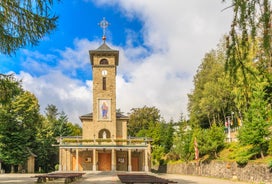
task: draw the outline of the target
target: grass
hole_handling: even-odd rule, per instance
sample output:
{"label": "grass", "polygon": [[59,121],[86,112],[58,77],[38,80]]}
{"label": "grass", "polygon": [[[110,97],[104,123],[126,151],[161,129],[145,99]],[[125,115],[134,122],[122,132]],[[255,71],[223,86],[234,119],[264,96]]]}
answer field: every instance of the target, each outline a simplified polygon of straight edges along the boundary
{"label": "grass", "polygon": [[232,162],[236,162],[240,158],[244,157],[245,159],[246,157],[248,158],[248,162],[253,163],[264,164],[268,164],[272,162],[272,155],[268,155],[263,158],[251,159],[251,155],[250,154],[246,155],[245,153],[252,147],[246,146],[248,147],[242,147],[236,143],[234,142],[229,144],[219,153],[219,157],[217,160]]}

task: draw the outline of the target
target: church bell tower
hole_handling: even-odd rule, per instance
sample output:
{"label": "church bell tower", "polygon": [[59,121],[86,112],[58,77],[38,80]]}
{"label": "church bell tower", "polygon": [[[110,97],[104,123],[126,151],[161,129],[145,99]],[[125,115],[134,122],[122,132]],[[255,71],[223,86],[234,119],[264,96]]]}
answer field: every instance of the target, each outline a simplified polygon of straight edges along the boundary
{"label": "church bell tower", "polygon": [[111,49],[105,42],[106,40],[105,34],[105,30],[108,25],[107,21],[104,18],[100,23],[100,25],[103,29],[103,43],[98,49],[89,51],[93,74],[93,125],[92,132],[95,137],[100,138],[113,138],[116,134],[116,73],[118,64],[119,56],[119,51]]}

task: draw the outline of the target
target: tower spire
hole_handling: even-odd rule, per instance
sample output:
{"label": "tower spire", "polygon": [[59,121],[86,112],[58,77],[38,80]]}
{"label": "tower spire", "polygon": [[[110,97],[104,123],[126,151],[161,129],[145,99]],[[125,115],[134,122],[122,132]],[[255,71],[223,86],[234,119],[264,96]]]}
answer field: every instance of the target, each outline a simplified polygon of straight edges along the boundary
{"label": "tower spire", "polygon": [[109,23],[105,18],[104,16],[102,21],[100,21],[99,26],[102,28],[103,32],[102,40],[105,42],[106,38],[106,29],[109,25]]}

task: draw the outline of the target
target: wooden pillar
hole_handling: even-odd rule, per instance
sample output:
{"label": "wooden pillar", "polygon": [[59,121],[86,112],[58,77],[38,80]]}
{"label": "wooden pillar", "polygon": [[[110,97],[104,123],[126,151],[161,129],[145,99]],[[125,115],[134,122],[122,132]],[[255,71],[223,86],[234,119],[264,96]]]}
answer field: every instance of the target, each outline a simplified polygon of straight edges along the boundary
{"label": "wooden pillar", "polygon": [[128,149],[128,171],[131,172],[132,171],[131,158],[131,149]]}
{"label": "wooden pillar", "polygon": [[79,156],[78,152],[78,148],[76,148],[76,171],[79,171],[79,162],[78,164],[79,159],[78,156]]}
{"label": "wooden pillar", "polygon": [[63,167],[63,171],[66,171],[67,169],[67,149],[64,149],[65,161],[64,159]]}
{"label": "wooden pillar", "polygon": [[148,172],[149,171],[148,160],[148,151],[146,148],[144,151],[145,155],[144,158],[145,156],[144,160],[145,158],[145,171]]}
{"label": "wooden pillar", "polygon": [[97,170],[96,165],[96,161],[97,163],[96,158],[96,149],[93,149],[93,171],[96,171]]}
{"label": "wooden pillar", "polygon": [[112,164],[111,162],[112,168],[111,169],[112,171],[116,171],[116,157],[115,150],[113,147],[111,156],[111,160]]}
{"label": "wooden pillar", "polygon": [[63,165],[62,160],[62,150],[63,149],[59,148],[59,171],[62,171],[62,163]]}
{"label": "wooden pillar", "polygon": [[72,166],[71,161],[72,150],[70,147],[68,150],[67,148],[67,152],[66,167],[66,171],[71,171],[72,169],[71,164]]}

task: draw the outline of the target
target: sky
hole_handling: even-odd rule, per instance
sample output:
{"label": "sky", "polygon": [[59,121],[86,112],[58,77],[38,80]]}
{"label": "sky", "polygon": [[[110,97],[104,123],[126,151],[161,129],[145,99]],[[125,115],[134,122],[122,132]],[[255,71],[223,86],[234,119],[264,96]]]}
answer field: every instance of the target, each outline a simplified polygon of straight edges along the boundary
{"label": "sky", "polygon": [[68,115],[69,121],[81,125],[79,116],[92,112],[92,68],[89,57],[89,50],[95,50],[103,43],[102,39],[103,31],[98,24],[104,17],[110,24],[106,30],[106,44],[115,50],[119,50],[119,65],[117,69],[117,108],[125,114],[131,112],[131,108],[140,108],[145,106],[158,108],[163,118],[167,121],[173,120],[178,121],[182,114],[187,117],[188,94],[194,89],[193,78],[206,53],[216,48],[223,36],[229,32],[232,18],[232,9],[223,10],[229,5],[218,0],[137,0],[69,0],[55,4],[53,10],[54,14],[59,16],[57,29],[44,37],[37,46],[21,48],[13,56],[0,55],[0,73],[14,73],[18,79],[22,79],[23,88],[33,93],[39,100],[41,113],[45,113],[45,108],[50,104],[55,105],[59,111],[63,111]]}

